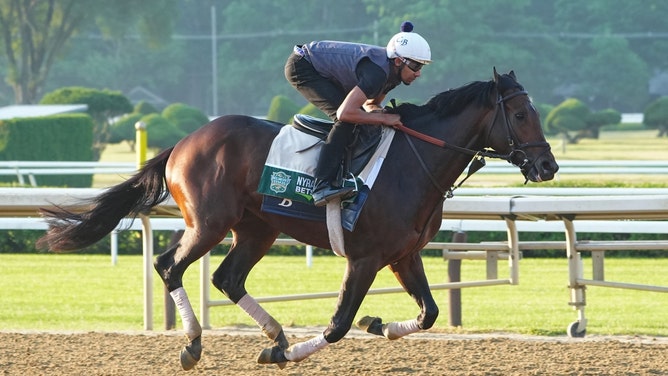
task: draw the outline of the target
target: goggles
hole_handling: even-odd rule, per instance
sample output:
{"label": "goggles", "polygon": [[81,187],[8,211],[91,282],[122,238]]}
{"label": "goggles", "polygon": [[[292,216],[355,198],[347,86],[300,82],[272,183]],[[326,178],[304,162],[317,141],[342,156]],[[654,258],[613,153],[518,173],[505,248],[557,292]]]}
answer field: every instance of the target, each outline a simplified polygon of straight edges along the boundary
{"label": "goggles", "polygon": [[421,70],[424,65],[420,63],[413,60],[401,57],[399,57],[400,59],[408,68],[414,72],[417,72]]}

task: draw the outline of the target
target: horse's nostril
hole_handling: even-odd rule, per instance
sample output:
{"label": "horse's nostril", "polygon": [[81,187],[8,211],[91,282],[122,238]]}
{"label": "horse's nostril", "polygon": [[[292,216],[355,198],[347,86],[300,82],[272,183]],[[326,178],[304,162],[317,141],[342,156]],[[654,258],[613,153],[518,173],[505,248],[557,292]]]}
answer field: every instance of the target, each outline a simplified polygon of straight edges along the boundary
{"label": "horse's nostril", "polygon": [[558,171],[559,167],[556,163],[555,163],[551,161],[547,160],[542,163],[542,167],[543,171],[547,171],[555,173]]}

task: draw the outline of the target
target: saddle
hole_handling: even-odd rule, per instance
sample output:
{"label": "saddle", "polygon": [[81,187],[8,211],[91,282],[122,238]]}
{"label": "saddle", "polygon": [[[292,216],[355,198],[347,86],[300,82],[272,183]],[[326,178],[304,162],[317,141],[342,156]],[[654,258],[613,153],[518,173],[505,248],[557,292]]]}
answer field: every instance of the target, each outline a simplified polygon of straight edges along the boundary
{"label": "saddle", "polygon": [[[274,140],[270,149],[260,180],[258,190],[263,196],[261,211],[309,220],[325,221],[326,217],[325,207],[313,207],[311,193],[315,185],[314,171],[321,148],[334,123],[331,121],[300,114],[295,116],[291,125],[283,126]],[[344,183],[354,185],[358,188],[355,197],[343,202],[341,220],[343,228],[353,231],[359,215],[382,165],[394,134],[394,130],[370,125],[357,125],[354,130],[353,142],[346,149],[343,171],[345,177],[355,176]]]}
{"label": "saddle", "polygon": [[[354,131],[354,136],[352,144],[347,147],[344,162],[344,167],[343,176],[358,175],[370,160],[374,152],[380,143],[382,130],[381,127],[369,125],[356,125]],[[329,133],[333,126],[334,122],[330,120],[322,119],[303,114],[296,114],[293,118],[292,126],[300,131],[325,141]]]}

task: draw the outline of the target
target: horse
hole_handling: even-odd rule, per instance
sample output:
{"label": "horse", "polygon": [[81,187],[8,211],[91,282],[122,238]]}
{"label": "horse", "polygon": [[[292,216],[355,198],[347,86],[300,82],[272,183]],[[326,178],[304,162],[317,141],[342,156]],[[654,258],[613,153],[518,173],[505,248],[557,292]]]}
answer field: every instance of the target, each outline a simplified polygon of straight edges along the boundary
{"label": "horse", "polygon": [[316,337],[290,345],[280,324],[246,291],[245,282],[250,271],[268,252],[281,232],[299,241],[324,249],[331,249],[327,227],[323,222],[288,217],[261,211],[262,196],[257,189],[272,140],[285,125],[244,115],[225,115],[213,120],[145,163],[138,172],[120,184],[108,188],[90,201],[88,209],[79,212],[58,206],[39,209],[50,227],[36,245],[57,252],[74,251],[95,243],[113,230],[123,217],[133,218],[166,200],[170,195],[179,207],[185,223],[185,229],[181,239],[155,258],[154,267],[176,304],[188,340],[180,353],[180,363],[184,370],[194,368],[202,354],[202,330],[182,284],[182,277],[186,269],[232,232],[233,242],[227,255],[211,276],[212,284],[253,319],[273,344],[261,350],[257,360],[261,364],[277,364],[281,369],[289,362],[299,362],[321,349],[342,339],[351,328],[356,314],[378,272],[387,265],[404,289],[418,303],[418,317],[406,321],[383,323],[380,317],[365,316],[356,324],[367,332],[393,340],[432,327],[439,313],[424,272],[420,251],[439,231],[444,201],[469,163],[485,156],[504,159],[517,166],[527,182],[551,181],[559,168],[542,131],[539,115],[524,87],[518,82],[514,71],[500,75],[494,67],[492,80],[477,81],[437,94],[422,105],[405,103],[385,109],[400,114],[404,127],[398,129],[353,231],[343,233],[347,263],[336,308],[327,327]]}

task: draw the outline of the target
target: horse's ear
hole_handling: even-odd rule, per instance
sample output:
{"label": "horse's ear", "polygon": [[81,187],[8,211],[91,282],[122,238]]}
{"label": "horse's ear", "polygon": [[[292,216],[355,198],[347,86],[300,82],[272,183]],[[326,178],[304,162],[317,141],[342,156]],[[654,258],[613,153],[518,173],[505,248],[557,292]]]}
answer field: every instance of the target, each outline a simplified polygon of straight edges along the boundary
{"label": "horse's ear", "polygon": [[514,71],[515,70],[511,70],[509,73],[509,76],[515,80],[516,81],[517,81]]}
{"label": "horse's ear", "polygon": [[494,82],[498,84],[499,78],[499,76],[497,72],[496,67],[493,67],[493,72]]}

